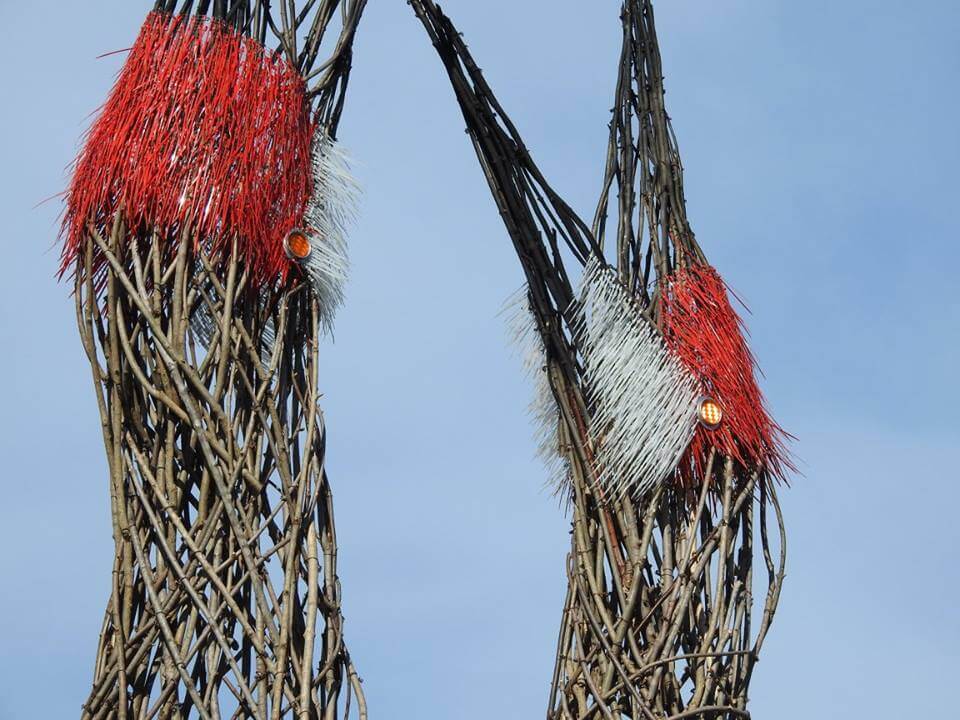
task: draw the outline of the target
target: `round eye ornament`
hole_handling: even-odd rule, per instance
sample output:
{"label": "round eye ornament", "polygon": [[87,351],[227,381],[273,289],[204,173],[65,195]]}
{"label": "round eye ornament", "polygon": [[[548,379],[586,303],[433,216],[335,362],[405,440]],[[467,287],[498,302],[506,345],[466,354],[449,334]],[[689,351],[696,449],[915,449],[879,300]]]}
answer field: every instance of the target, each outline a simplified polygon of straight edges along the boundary
{"label": "round eye ornament", "polygon": [[708,429],[713,430],[717,429],[723,421],[723,411],[720,405],[711,397],[702,397],[699,402],[697,412],[699,423]]}
{"label": "round eye ornament", "polygon": [[299,263],[303,263],[309,258],[312,252],[312,247],[307,233],[301,229],[297,228],[290,231],[284,239],[284,249],[287,256],[290,260]]}

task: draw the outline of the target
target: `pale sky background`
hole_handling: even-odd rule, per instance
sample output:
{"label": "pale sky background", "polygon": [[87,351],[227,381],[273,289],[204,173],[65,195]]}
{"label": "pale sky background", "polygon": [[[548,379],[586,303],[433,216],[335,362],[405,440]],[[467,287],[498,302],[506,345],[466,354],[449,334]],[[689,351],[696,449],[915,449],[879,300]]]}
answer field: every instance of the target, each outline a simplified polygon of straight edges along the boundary
{"label": "pale sky background", "polygon": [[[766,374],[764,387],[778,420],[795,435],[804,473],[784,495],[791,551],[783,601],[754,680],[752,711],[758,720],[946,718],[960,670],[958,428],[958,252],[960,5],[950,0],[909,3],[891,0],[658,0],[656,7],[671,112],[684,158],[690,219],[708,256],[751,307],[752,346]],[[362,218],[352,237],[353,278],[323,370],[329,463],[337,516],[348,643],[362,673],[373,719],[524,720],[544,715],[563,594],[568,520],[545,490],[524,410],[530,393],[496,313],[521,282],[520,268],[482,178],[439,61],[404,0],[372,0],[357,41],[355,70],[341,132],[365,189]],[[131,44],[150,2],[32,3],[0,0],[2,83],[7,100],[0,116],[0,206],[7,236],[0,291],[0,448],[4,460],[0,568],[0,720],[77,717],[86,694],[109,584],[112,547],[104,457],[88,367],[78,339],[68,288],[55,282],[57,202],[33,206],[60,190],[88,115],[102,102],[123,56],[95,57]],[[591,215],[598,191],[619,40],[618,1],[450,0],[445,4],[549,179],[578,211]]]}

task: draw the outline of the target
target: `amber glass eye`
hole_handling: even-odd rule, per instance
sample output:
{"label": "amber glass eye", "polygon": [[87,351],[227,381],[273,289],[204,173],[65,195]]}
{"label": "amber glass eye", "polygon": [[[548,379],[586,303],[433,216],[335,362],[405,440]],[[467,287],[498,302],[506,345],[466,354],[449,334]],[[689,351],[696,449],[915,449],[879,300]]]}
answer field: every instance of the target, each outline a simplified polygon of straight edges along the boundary
{"label": "amber glass eye", "polygon": [[309,238],[303,230],[296,229],[289,232],[285,239],[284,245],[287,256],[292,260],[300,262],[308,258],[312,250]]}
{"label": "amber glass eye", "polygon": [[723,412],[719,404],[711,398],[705,398],[701,400],[698,411],[698,416],[701,423],[709,429],[715,429],[720,425],[723,419]]}

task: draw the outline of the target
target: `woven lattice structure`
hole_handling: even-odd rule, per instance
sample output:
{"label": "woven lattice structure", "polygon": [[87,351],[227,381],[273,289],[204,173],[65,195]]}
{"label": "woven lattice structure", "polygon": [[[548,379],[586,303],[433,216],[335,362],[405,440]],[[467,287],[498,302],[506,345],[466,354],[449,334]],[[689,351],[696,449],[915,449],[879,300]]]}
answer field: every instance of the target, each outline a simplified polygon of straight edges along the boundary
{"label": "woven lattice structure", "polygon": [[[284,233],[301,222],[312,197],[323,196],[329,178],[315,171],[311,148],[318,134],[328,145],[336,136],[351,59],[351,46],[365,0],[282,3],[249,2],[158,2],[79,158],[68,201],[63,271],[74,280],[79,331],[91,365],[107,457],[115,550],[112,585],[83,718],[337,718],[366,713],[361,683],[345,645],[333,510],[325,466],[325,433],[317,374],[318,346],[334,309],[300,266],[284,254]],[[330,59],[319,65],[324,37],[332,37]],[[246,122],[263,122],[241,137]],[[311,228],[311,243],[324,242]],[[326,220],[340,228],[340,216]]]}
{"label": "woven lattice structure", "polygon": [[[478,157],[525,274],[528,307],[539,339],[530,352],[540,388],[535,405],[541,439],[546,437],[572,512],[572,548],[567,560],[568,587],[548,708],[550,719],[619,718],[746,718],[750,680],[779,600],[785,563],[784,527],[777,499],[777,481],[790,467],[781,430],[769,417],[757,388],[752,361],[722,281],[708,263],[687,221],[679,155],[666,110],[653,10],[648,0],[625,0],[621,9],[623,40],[603,189],[592,227],[580,219],[553,190],[537,168],[510,119],[496,99],[451,21],[430,0],[411,0],[448,73]],[[616,234],[606,231],[611,207],[616,209]]]}

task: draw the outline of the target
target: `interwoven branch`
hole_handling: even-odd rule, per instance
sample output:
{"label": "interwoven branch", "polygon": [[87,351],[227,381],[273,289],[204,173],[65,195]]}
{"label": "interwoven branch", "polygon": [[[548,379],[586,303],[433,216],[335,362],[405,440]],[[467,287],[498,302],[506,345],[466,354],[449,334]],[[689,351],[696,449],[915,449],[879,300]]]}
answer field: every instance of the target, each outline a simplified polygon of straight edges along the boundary
{"label": "interwoven branch", "polygon": [[[328,127],[336,127],[343,107],[343,96],[351,67],[353,39],[367,0],[284,0],[277,2],[267,0],[155,0],[154,11],[210,17],[228,24],[242,34],[255,38],[261,45],[275,47],[311,84],[311,97],[318,97],[323,124]],[[339,12],[340,31],[336,42],[327,59],[317,66],[323,47],[323,43]]]}
{"label": "interwoven branch", "polygon": [[[339,717],[352,688],[363,714],[362,692],[344,643],[336,563],[337,549],[330,490],[325,471],[325,429],[319,408],[316,367],[320,308],[300,286],[267,301],[249,296],[247,277],[235,256],[227,259],[225,279],[212,269],[221,264],[181,243],[173,257],[161,237],[129,235],[119,220],[108,238],[91,231],[87,263],[95,245],[110,261],[107,285],[100,300],[89,275],[75,287],[81,337],[92,366],[108,462],[115,548],[113,587],[99,646],[93,688],[84,710],[84,718],[251,717]],[[189,319],[201,304],[217,321],[206,352]]]}

